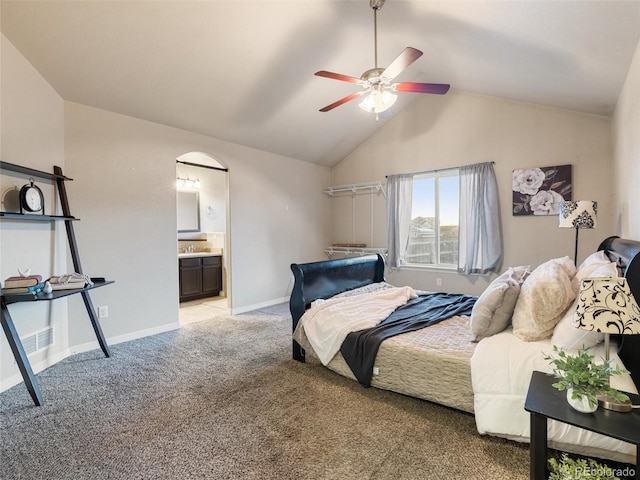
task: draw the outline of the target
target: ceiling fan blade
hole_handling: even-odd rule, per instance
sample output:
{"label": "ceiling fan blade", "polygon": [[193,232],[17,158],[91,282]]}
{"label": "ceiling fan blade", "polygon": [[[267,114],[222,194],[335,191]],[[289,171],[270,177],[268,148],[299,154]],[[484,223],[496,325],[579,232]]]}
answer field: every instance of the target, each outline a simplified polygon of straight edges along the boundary
{"label": "ceiling fan blade", "polygon": [[343,104],[353,100],[359,97],[368,92],[367,90],[362,90],[364,91],[357,92],[341,99],[321,109],[320,108],[320,112],[327,112]]}
{"label": "ceiling fan blade", "polygon": [[383,72],[380,76],[391,80],[397,76],[409,66],[423,54],[421,51],[411,47],[406,47],[401,53]]}
{"label": "ceiling fan blade", "polygon": [[361,79],[341,74],[331,72],[322,70],[315,73],[314,75],[327,78],[334,79],[346,82],[358,84],[362,84],[363,83]]}
{"label": "ceiling fan blade", "polygon": [[403,82],[392,85],[393,90],[404,92],[422,93],[439,94],[446,94],[450,87],[450,84],[416,83],[412,82]]}

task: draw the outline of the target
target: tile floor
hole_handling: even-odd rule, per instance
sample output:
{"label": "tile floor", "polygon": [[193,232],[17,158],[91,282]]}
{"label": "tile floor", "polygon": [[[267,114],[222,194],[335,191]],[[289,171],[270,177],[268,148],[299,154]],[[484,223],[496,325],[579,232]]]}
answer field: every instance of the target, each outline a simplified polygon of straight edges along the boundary
{"label": "tile floor", "polygon": [[221,316],[229,315],[230,312],[227,306],[227,301],[226,297],[213,297],[187,302],[180,303],[179,314],[180,325],[183,325],[191,323],[198,322]]}

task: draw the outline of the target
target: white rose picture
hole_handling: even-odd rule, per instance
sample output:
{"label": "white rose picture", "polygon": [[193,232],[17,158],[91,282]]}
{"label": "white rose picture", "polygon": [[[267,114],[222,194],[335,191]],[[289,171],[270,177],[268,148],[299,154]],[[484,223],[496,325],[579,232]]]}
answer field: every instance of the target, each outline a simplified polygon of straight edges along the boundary
{"label": "white rose picture", "polygon": [[549,167],[538,167],[514,170],[512,178],[513,204],[513,216],[530,215],[558,215],[560,210],[560,203],[565,200],[569,201],[572,197],[572,165],[568,165]]}
{"label": "white rose picture", "polygon": [[535,195],[545,179],[545,174],[539,167],[530,169],[514,170],[513,175],[512,190],[525,194],[531,195]]}

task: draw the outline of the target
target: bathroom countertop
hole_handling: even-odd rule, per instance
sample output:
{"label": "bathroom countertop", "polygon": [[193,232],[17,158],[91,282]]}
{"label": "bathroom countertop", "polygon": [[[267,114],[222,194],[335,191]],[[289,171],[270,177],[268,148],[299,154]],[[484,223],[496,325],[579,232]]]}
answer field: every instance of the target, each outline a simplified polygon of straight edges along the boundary
{"label": "bathroom countertop", "polygon": [[192,252],[178,253],[178,258],[189,258],[200,257],[221,256],[223,252],[219,249],[220,250],[216,250],[208,252]]}

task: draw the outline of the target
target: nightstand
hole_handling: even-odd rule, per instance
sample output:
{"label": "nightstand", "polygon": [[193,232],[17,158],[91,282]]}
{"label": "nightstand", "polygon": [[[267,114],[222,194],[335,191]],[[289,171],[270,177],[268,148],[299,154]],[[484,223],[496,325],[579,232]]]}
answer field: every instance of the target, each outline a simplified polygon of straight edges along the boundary
{"label": "nightstand", "polygon": [[[541,372],[535,371],[532,376],[524,407],[526,411],[530,412],[531,431],[530,454],[530,480],[542,480],[547,478],[547,419],[555,420],[624,441],[636,445],[636,463],[640,460],[640,412],[636,408],[631,412],[623,413],[607,410],[600,407],[596,412],[588,414],[581,413],[575,410],[566,401],[566,391],[560,391],[551,386],[555,381],[553,377]],[[636,405],[640,403],[640,396],[630,394],[631,402]],[[636,465],[635,474],[636,480],[640,480],[640,470]]]}

